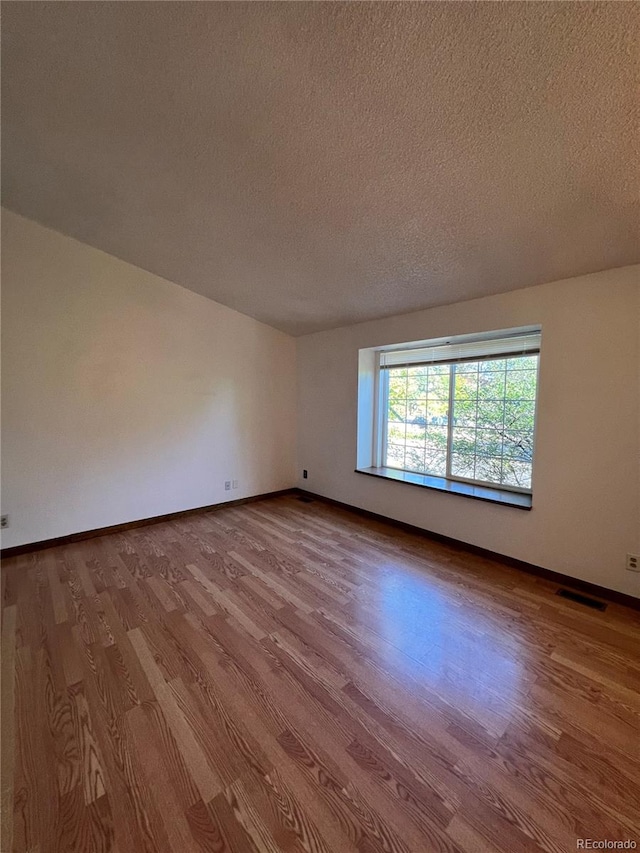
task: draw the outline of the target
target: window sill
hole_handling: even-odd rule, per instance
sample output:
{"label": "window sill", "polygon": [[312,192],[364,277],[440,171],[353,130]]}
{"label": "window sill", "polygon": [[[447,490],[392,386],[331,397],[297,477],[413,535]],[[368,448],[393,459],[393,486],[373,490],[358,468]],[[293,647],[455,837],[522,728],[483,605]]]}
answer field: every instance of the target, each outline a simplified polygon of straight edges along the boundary
{"label": "window sill", "polygon": [[355,469],[355,472],[381,478],[469,498],[485,501],[525,510],[532,510],[532,495],[490,487],[475,485],[448,480],[444,478],[401,471],[396,469],[380,467],[369,467],[371,468]]}

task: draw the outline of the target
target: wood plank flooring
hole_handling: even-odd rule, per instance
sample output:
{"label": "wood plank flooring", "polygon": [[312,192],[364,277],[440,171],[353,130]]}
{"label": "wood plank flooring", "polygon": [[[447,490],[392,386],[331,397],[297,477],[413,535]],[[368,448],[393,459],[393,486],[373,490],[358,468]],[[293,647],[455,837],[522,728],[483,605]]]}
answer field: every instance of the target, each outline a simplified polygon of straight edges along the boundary
{"label": "wood plank flooring", "polygon": [[578,838],[640,841],[640,621],[636,612],[611,604],[603,614],[554,596],[554,584],[318,502],[307,503],[287,495],[8,559],[2,571],[2,852],[58,853],[199,851],[345,853],[452,851],[574,851]]}

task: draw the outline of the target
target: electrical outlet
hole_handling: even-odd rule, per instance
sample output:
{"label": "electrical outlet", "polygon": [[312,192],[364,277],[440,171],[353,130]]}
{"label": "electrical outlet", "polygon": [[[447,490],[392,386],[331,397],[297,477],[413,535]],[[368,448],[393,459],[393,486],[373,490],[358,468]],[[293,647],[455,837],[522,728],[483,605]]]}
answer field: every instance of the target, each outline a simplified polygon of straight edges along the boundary
{"label": "electrical outlet", "polygon": [[627,553],[626,558],[626,570],[634,572],[640,572],[640,560],[637,554]]}
{"label": "electrical outlet", "polygon": [[0,516],[0,528],[7,528],[9,525],[9,516],[5,514]]}
{"label": "electrical outlet", "polygon": [[225,481],[225,490],[231,490],[231,481]]}
{"label": "electrical outlet", "polygon": [[306,479],[308,478],[308,473],[307,469],[303,469],[303,478]]}
{"label": "electrical outlet", "polygon": [[232,483],[232,487],[234,490],[238,488],[238,480],[233,480]]}

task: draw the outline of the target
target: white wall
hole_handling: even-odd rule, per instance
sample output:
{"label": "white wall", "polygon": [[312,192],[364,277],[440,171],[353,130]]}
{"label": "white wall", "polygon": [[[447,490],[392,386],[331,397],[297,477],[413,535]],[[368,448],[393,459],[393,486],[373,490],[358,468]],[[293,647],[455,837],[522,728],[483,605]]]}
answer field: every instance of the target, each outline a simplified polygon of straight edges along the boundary
{"label": "white wall", "polygon": [[[308,490],[559,572],[640,597],[640,575],[624,571],[625,553],[640,551],[640,354],[639,349],[640,267],[626,268],[310,335],[298,339],[298,469],[308,468],[309,478],[298,483]],[[541,323],[543,330],[534,475],[533,509],[528,512],[355,474],[359,348]]]}
{"label": "white wall", "polygon": [[[640,552],[640,267],[617,270],[298,338],[298,472],[307,467],[310,477],[297,483],[312,491],[598,584],[640,597],[640,575],[624,571],[625,552]],[[295,340],[281,333],[185,289],[3,210],[2,506],[11,521],[1,540],[5,547],[288,487],[295,485]],[[544,326],[535,468],[534,507],[530,513],[355,474],[358,361],[359,348],[538,323]],[[239,479],[238,491],[224,492],[226,479]]]}
{"label": "white wall", "polygon": [[[295,486],[295,340],[282,333],[169,282],[9,212],[3,210],[2,512],[10,514],[10,526],[1,538],[4,547]],[[237,491],[225,492],[224,480],[239,480]]]}

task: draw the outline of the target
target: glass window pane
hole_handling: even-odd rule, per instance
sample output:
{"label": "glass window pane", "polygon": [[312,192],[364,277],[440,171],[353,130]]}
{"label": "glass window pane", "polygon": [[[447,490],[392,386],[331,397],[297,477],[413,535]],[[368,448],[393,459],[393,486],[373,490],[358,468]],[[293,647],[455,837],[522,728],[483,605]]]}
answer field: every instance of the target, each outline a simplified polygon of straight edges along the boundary
{"label": "glass window pane", "polygon": [[427,377],[429,372],[429,365],[418,365],[414,367],[406,368],[409,377]]}
{"label": "glass window pane", "polygon": [[[386,415],[386,457],[383,463],[391,467],[446,477],[449,431],[451,427],[451,476],[499,485],[530,489],[538,357],[534,355],[463,362],[457,365],[435,364],[389,369],[387,373],[388,385],[388,403]],[[455,376],[453,411],[449,411],[449,390],[452,371]]]}
{"label": "glass window pane", "polygon": [[405,433],[404,428],[404,424],[389,424],[389,428],[387,431],[387,442],[390,444],[400,444],[404,445],[404,437]]}
{"label": "glass window pane", "polygon": [[500,483],[502,475],[502,461],[500,457],[488,456],[476,456],[475,479],[481,481],[486,481],[494,483]]}
{"label": "glass window pane", "polygon": [[406,401],[404,400],[392,401],[390,398],[388,406],[388,420],[391,421],[400,422],[404,423],[406,419]]}
{"label": "glass window pane", "polygon": [[476,433],[475,429],[469,428],[462,428],[454,427],[452,433],[452,449],[454,454],[461,454],[467,456],[473,456],[475,452],[476,440]]}
{"label": "glass window pane", "polygon": [[470,400],[477,398],[478,386],[478,376],[477,372],[471,373],[465,373],[459,372],[456,368],[455,383],[455,391],[454,395],[456,399],[463,400]]}
{"label": "glass window pane", "polygon": [[462,362],[456,365],[456,373],[477,373],[479,364],[476,360],[472,362]]}
{"label": "glass window pane", "polygon": [[402,468],[404,464],[404,446],[390,443],[387,444],[386,465],[390,467]]}
{"label": "glass window pane", "polygon": [[500,400],[504,399],[505,379],[505,371],[484,370],[479,373],[478,384],[478,394],[479,398],[484,399]]}
{"label": "glass window pane", "polygon": [[[450,365],[422,366],[390,369],[388,379],[388,398],[386,432],[387,452],[383,465],[419,472],[435,473],[444,476],[446,472],[447,431]],[[429,458],[425,459],[425,449],[429,443]],[[428,391],[432,395],[427,399]]]}
{"label": "glass window pane", "polygon": [[409,368],[405,367],[393,367],[388,370],[392,378],[405,379],[408,375]]}
{"label": "glass window pane", "polygon": [[506,368],[506,359],[489,358],[478,362],[480,372],[503,372]]}
{"label": "glass window pane", "polygon": [[397,395],[402,397],[406,396],[406,385],[407,381],[406,376],[406,369],[401,372],[395,369],[388,370],[389,397],[393,397]]}
{"label": "glass window pane", "polygon": [[409,372],[406,385],[407,390],[406,393],[411,398],[425,398],[427,394],[428,380],[428,376],[423,368],[412,368]]}
{"label": "glass window pane", "polygon": [[476,417],[477,407],[475,401],[454,401],[453,422],[455,426],[464,427],[475,426],[476,422]]}
{"label": "glass window pane", "polygon": [[476,454],[486,456],[501,456],[503,440],[501,431],[492,429],[478,429],[476,436]]}
{"label": "glass window pane", "polygon": [[536,381],[537,375],[536,371],[528,370],[513,370],[506,373],[506,383],[505,398],[510,400],[525,399],[533,400],[535,397]]}
{"label": "glass window pane", "polygon": [[429,399],[427,406],[427,424],[430,426],[442,426],[448,424],[448,401],[436,401]]}
{"label": "glass window pane", "polygon": [[446,476],[446,449],[440,450],[433,446],[428,444],[425,453],[425,473],[435,476]]}
{"label": "glass window pane", "polygon": [[531,463],[516,462],[509,460],[504,460],[503,467],[503,476],[502,480],[505,485],[510,485],[528,489],[531,488]]}
{"label": "glass window pane", "polygon": [[532,400],[509,400],[505,402],[504,423],[506,429],[527,430],[533,432],[535,417],[535,402]]}
{"label": "glass window pane", "polygon": [[501,398],[500,400],[478,400],[477,423],[478,427],[500,429],[502,428],[504,420],[504,402]]}
{"label": "glass window pane", "polygon": [[447,446],[447,428],[444,426],[440,427],[428,426],[425,433],[426,439],[426,443],[435,449],[446,452]]}
{"label": "glass window pane", "polygon": [[449,397],[449,374],[448,369],[446,374],[432,374],[433,368],[430,368],[430,372],[427,385],[427,395],[430,400],[448,401]]}
{"label": "glass window pane", "polygon": [[407,446],[405,454],[405,462],[404,466],[406,470],[418,472],[423,472],[424,470],[425,457],[424,446],[420,447],[411,447]]}
{"label": "glass window pane", "polygon": [[426,400],[422,399],[423,400],[407,400],[407,422],[411,424],[426,424],[427,410]]}
{"label": "glass window pane", "polygon": [[533,370],[537,369],[538,361],[538,355],[532,355],[530,356],[521,356],[510,358],[506,360],[506,366],[507,370]]}
{"label": "glass window pane", "polygon": [[475,466],[474,456],[464,455],[453,452],[451,466],[452,474],[458,477],[469,479],[473,479]]}
{"label": "glass window pane", "polygon": [[503,435],[503,455],[511,459],[516,459],[529,462],[532,460],[533,452],[533,433],[526,431],[505,431]]}
{"label": "glass window pane", "polygon": [[420,446],[424,447],[425,439],[425,427],[423,426],[410,423],[407,423],[406,427],[405,438],[407,446]]}

